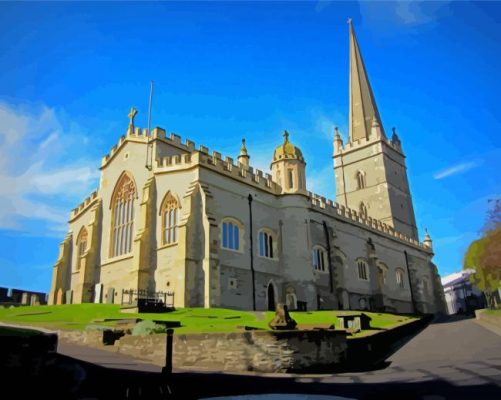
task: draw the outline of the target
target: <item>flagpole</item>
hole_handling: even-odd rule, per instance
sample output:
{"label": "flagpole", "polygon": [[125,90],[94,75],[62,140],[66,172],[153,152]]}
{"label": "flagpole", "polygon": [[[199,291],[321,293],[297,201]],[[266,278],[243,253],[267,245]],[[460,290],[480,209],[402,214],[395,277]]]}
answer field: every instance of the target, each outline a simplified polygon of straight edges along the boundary
{"label": "flagpole", "polygon": [[149,100],[148,117],[148,134],[150,134],[151,113],[152,105],[153,87],[153,81],[151,81],[150,92]]}
{"label": "flagpole", "polygon": [[151,131],[151,112],[152,108],[153,86],[153,81],[151,81],[150,84],[150,94],[149,98],[148,117],[147,134],[148,136],[147,151],[146,168],[151,171],[152,167],[152,154]]}

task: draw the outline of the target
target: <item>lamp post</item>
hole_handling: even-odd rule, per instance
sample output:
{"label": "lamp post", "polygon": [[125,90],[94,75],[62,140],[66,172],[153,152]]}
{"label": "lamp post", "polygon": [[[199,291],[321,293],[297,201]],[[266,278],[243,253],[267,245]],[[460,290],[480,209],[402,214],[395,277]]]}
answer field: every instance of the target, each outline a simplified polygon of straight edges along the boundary
{"label": "lamp post", "polygon": [[254,261],[253,248],[253,229],[252,208],[252,204],[253,198],[252,194],[249,194],[248,197],[249,214],[250,222],[250,266],[251,270],[252,288],[252,295],[253,311],[256,311],[255,288],[255,274],[253,262]]}

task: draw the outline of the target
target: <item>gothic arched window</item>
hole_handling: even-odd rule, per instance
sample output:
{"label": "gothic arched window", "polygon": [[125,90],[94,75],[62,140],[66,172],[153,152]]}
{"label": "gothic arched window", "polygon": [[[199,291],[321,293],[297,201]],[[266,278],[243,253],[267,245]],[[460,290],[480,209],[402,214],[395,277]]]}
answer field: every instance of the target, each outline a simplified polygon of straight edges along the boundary
{"label": "gothic arched window", "polygon": [[385,286],[387,282],[387,278],[388,268],[385,264],[381,263],[379,263],[377,267],[378,271],[378,276],[379,282],[381,286]]}
{"label": "gothic arched window", "polygon": [[163,245],[171,244],[177,242],[178,238],[179,209],[178,201],[169,191],[165,196],[162,202],[160,213],[161,213],[162,225],[162,239],[161,241]]}
{"label": "gothic arched window", "polygon": [[134,202],[136,195],[136,187],[134,181],[128,173],[123,173],[118,182],[113,193],[111,202],[112,214],[111,225],[112,223],[111,236],[110,256],[113,257],[129,253],[132,249],[134,216]]}
{"label": "gothic arched window", "polygon": [[291,189],[293,188],[293,171],[292,169],[288,169],[288,188]]}
{"label": "gothic arched window", "polygon": [[367,217],[367,208],[366,206],[362,201],[359,206],[359,214],[362,219],[366,219]]}
{"label": "gothic arched window", "polygon": [[221,228],[221,247],[225,249],[234,250],[240,250],[241,236],[243,232],[242,225],[234,219],[230,218],[226,218],[222,221]]}
{"label": "gothic arched window", "polygon": [[314,246],[312,252],[312,262],[315,270],[325,272],[327,268],[327,255],[326,251],[323,247],[319,246]]}
{"label": "gothic arched window", "polygon": [[366,261],[361,259],[357,261],[358,273],[358,275],[359,279],[364,280],[369,280],[369,276],[368,265]]}
{"label": "gothic arched window", "polygon": [[365,173],[361,171],[357,171],[356,176],[357,185],[357,189],[362,189],[366,187],[365,174]]}
{"label": "gothic arched window", "polygon": [[264,229],[259,231],[258,237],[259,239],[259,256],[267,258],[272,258],[270,259],[276,258],[276,249],[275,249],[277,241],[274,233],[268,229]]}
{"label": "gothic arched window", "polygon": [[396,282],[398,287],[403,288],[404,286],[404,271],[401,269],[399,267],[396,271]]}
{"label": "gothic arched window", "polygon": [[76,247],[77,245],[77,256],[76,269],[79,270],[81,266],[83,257],[86,253],[87,249],[88,235],[86,227],[82,227],[77,238]]}

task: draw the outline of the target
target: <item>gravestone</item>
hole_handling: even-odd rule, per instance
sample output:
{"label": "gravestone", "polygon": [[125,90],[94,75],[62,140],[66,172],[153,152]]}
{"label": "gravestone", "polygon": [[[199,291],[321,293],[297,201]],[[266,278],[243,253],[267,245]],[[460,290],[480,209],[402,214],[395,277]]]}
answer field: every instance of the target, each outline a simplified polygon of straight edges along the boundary
{"label": "gravestone", "polygon": [[102,293],[103,285],[98,283],[98,284],[95,285],[95,294],[94,303],[102,303]]}
{"label": "gravestone", "polygon": [[66,293],[65,304],[72,304],[72,299],[73,301],[72,295],[73,297],[73,292],[70,288],[70,290],[67,290]]}
{"label": "gravestone", "polygon": [[360,314],[349,314],[341,315],[337,316],[339,321],[340,329],[348,329],[357,331],[370,329],[370,323],[371,319],[365,312]]}
{"label": "gravestone", "polygon": [[21,300],[21,304],[24,305],[29,305],[29,294],[25,292],[23,292],[22,295]]}
{"label": "gravestone", "polygon": [[268,324],[271,329],[276,330],[294,330],[297,324],[296,321],[291,318],[288,312],[287,306],[281,303],[277,303],[276,310],[274,318]]}
{"label": "gravestone", "polygon": [[115,289],[113,288],[108,288],[106,302],[108,304],[112,304],[114,303],[114,299]]}
{"label": "gravestone", "polygon": [[61,288],[58,289],[56,299],[56,304],[59,305],[63,304],[63,292]]}
{"label": "gravestone", "polygon": [[33,305],[38,305],[40,304],[38,295],[34,294],[31,294],[30,301],[30,305],[35,306]]}

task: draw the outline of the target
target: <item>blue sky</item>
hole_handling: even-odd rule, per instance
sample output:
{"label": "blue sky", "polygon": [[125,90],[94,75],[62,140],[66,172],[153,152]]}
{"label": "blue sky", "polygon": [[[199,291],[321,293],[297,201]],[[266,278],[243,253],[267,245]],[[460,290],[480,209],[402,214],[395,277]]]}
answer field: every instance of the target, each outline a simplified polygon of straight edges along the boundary
{"label": "blue sky", "polygon": [[434,241],[436,262],[442,275],[460,270],[465,247],[480,234],[489,198],[501,197],[500,141],[501,121],[499,106],[501,55],[501,3],[493,2],[314,2],[146,3],[0,3],[0,286],[49,291],[52,266],[57,258],[59,244],[64,237],[68,212],[97,187],[100,161],[127,128],[127,113],[133,104],[139,111],[135,125],[146,126],[149,80],[156,81],[152,123],[231,156],[237,156],[241,137],[246,137],[252,165],[267,169],[274,147],[281,142],[283,129],[289,130],[291,140],[302,149],[307,161],[308,189],[334,199],[335,190],[332,166],[332,130],[336,124],[346,138],[348,102],[348,17],[352,18],[385,129],[396,126],[407,157],[408,172],[421,239],[426,226]]}

